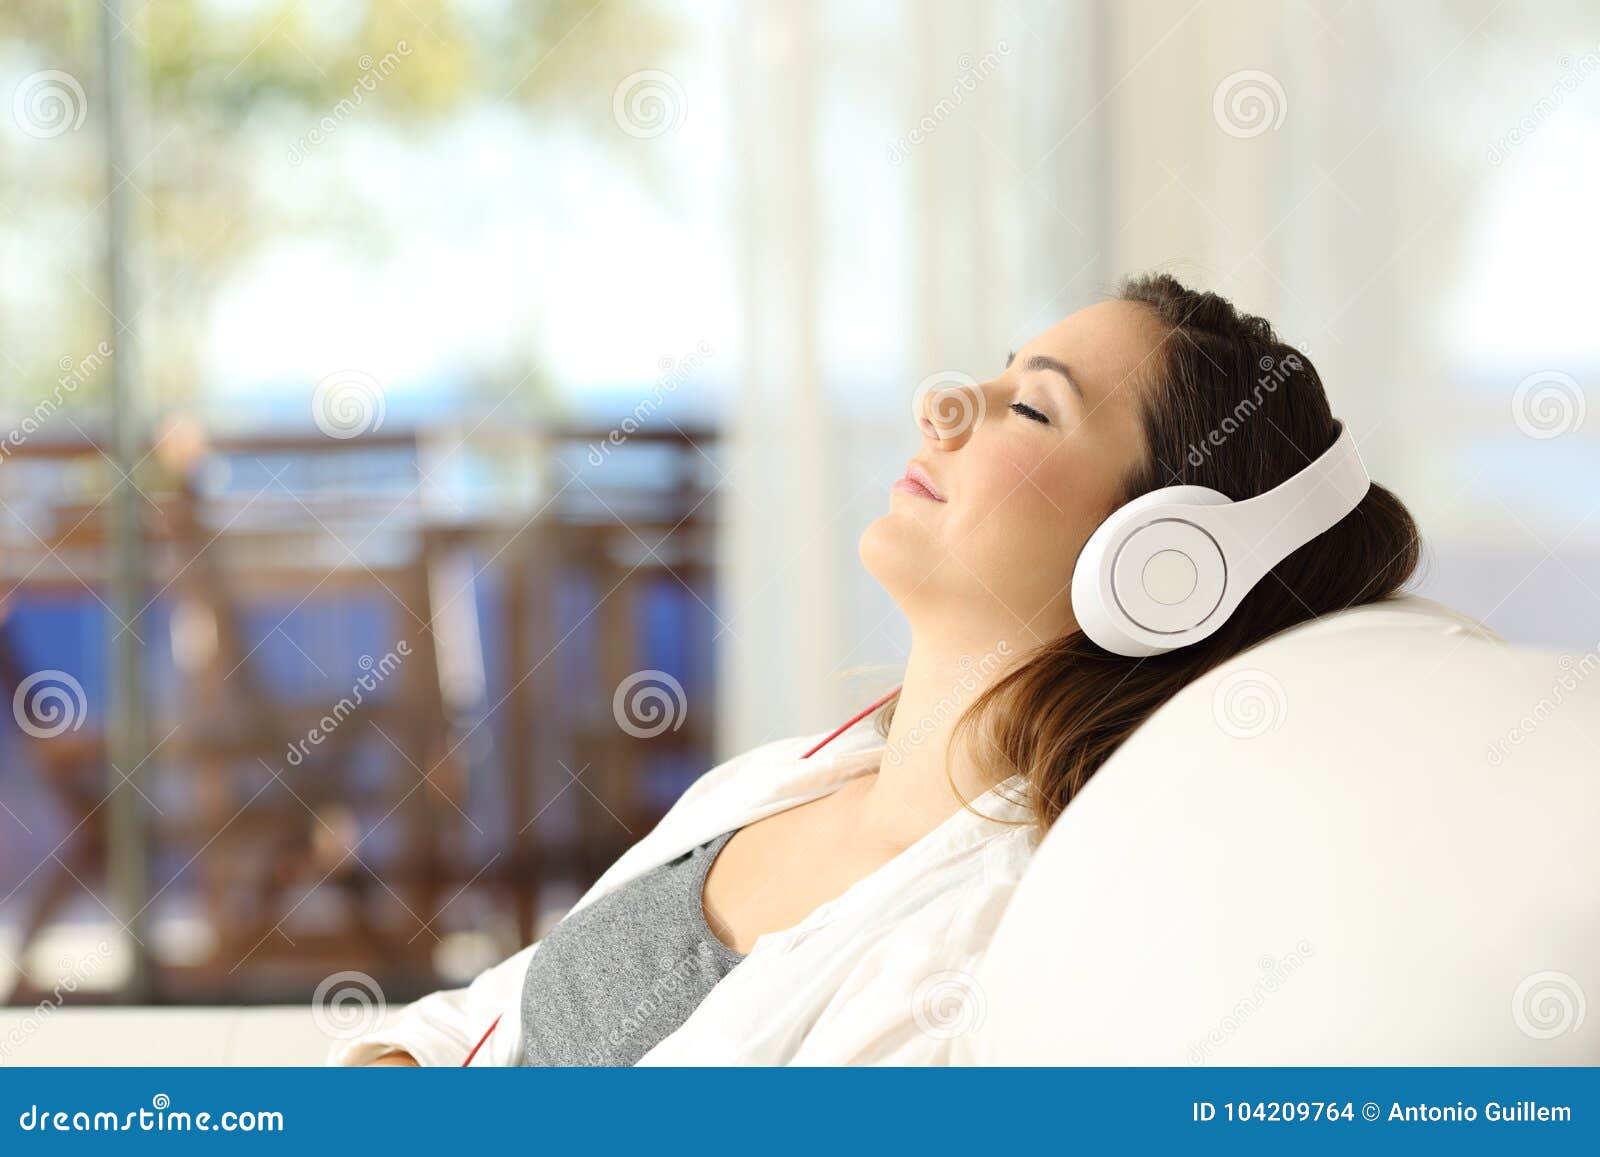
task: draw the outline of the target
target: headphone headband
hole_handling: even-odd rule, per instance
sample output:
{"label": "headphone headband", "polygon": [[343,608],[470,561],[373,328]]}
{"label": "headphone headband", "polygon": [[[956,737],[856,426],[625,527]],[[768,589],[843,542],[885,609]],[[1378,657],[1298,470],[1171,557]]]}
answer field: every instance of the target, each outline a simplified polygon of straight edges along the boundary
{"label": "headphone headband", "polygon": [[1081,629],[1102,648],[1131,658],[1152,655],[1199,642],[1221,626],[1253,586],[1286,556],[1337,523],[1360,503],[1372,483],[1348,428],[1343,422],[1332,446],[1305,468],[1264,494],[1236,502],[1215,490],[1197,486],[1171,486],[1142,496],[1116,510],[1090,537],[1076,563],[1072,585],[1073,609]]}

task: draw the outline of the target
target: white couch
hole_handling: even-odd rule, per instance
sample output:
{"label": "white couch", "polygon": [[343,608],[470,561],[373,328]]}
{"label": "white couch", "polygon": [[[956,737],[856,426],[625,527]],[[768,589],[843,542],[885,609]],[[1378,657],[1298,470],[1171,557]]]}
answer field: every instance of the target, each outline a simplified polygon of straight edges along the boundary
{"label": "white couch", "polygon": [[1406,598],[1308,623],[1234,659],[1177,695],[1108,761],[1049,834],[1019,888],[974,985],[984,1022],[957,1043],[962,1061],[1009,1064],[1448,1064],[1597,1064],[1600,1050],[1600,954],[1600,654],[1568,655],[1515,648],[1427,599]]}
{"label": "white couch", "polygon": [[[1183,691],[1120,748],[1049,834],[1002,923],[985,966],[970,981],[971,1029],[955,1041],[959,1062],[1013,1064],[1520,1064],[1600,1062],[1600,1011],[1585,1015],[1600,983],[1600,658],[1510,648],[1469,620],[1424,599],[1408,597],[1306,624],[1239,656]],[[61,1009],[33,1028],[8,1061],[21,1064],[321,1064],[330,1043],[307,1007],[258,1009]],[[0,1040],[21,1023],[22,1010],[0,1013]]]}
{"label": "white couch", "polygon": [[41,1014],[33,1008],[0,1009],[0,1049],[4,1049],[3,1066],[107,1065],[122,1066],[282,1066],[323,1064],[332,1041],[307,1003],[302,1005],[250,1007],[144,1007],[88,1008],[64,1005]]}

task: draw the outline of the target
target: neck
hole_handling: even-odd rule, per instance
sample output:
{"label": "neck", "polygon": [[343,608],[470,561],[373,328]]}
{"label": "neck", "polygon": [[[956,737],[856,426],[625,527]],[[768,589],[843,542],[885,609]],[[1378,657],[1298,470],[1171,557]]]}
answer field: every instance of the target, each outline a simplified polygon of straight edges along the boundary
{"label": "neck", "polygon": [[914,640],[879,770],[863,793],[861,818],[864,828],[895,844],[909,845],[1010,773],[968,749],[968,742],[952,743],[956,723],[962,715],[1016,660],[1018,648],[1010,642],[990,640],[983,648]]}

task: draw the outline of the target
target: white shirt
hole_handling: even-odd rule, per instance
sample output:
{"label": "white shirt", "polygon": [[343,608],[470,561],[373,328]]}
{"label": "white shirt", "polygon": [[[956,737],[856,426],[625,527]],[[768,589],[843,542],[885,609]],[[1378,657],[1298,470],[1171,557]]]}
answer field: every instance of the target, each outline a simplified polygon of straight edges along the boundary
{"label": "white shirt", "polygon": [[[1019,798],[1024,777],[1015,775],[969,803],[981,816],[963,809],[792,927],[760,936],[737,967],[718,983],[685,1022],[638,1060],[640,1065],[947,1064],[953,1039],[981,1025],[987,1001],[972,975],[1039,840],[1026,808],[999,793]],[[695,780],[652,831],[625,852],[578,900],[572,911],[724,832],[829,793],[854,777],[876,771],[885,747],[870,725],[857,726],[808,759],[801,758],[823,735],[777,740],[719,765]],[[498,1016],[499,1023],[472,1061],[474,1066],[522,1064],[521,1000],[524,975],[538,941],[483,972],[466,987],[434,992],[405,1007],[377,1032],[333,1046],[328,1064],[361,1065],[392,1049],[403,1049],[424,1066],[460,1066]]]}

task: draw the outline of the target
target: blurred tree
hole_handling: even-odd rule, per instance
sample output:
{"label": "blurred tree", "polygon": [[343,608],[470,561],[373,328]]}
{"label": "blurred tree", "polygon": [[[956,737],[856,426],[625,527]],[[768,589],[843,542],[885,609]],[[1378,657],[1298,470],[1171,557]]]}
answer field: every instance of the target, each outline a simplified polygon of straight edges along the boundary
{"label": "blurred tree", "polygon": [[[675,23],[655,4],[566,0],[501,0],[497,3],[438,0],[155,0],[125,9],[135,91],[129,94],[140,133],[129,154],[143,158],[129,175],[141,209],[133,266],[139,283],[145,401],[161,407],[202,399],[198,322],[217,286],[265,246],[321,232],[381,258],[408,240],[384,232],[358,196],[287,206],[272,186],[290,176],[282,161],[294,138],[357,117],[365,130],[384,128],[404,138],[449,128],[453,120],[508,106],[544,126],[575,128],[629,165],[649,160],[612,121],[615,83],[632,70],[653,66],[673,47]],[[109,333],[98,299],[100,203],[104,190],[96,124],[0,161],[0,240],[70,231],[79,242],[70,279],[78,284],[55,297],[45,331],[21,321],[0,295],[0,350],[10,362],[0,403],[24,410],[52,385],[62,352],[87,351]],[[0,0],[0,54],[70,73],[91,89],[95,81],[94,28],[102,9],[93,1]],[[73,407],[102,400],[89,388],[68,399]],[[531,361],[517,374],[535,385],[541,378]]]}

